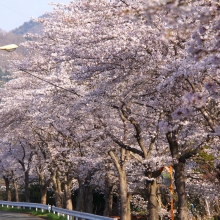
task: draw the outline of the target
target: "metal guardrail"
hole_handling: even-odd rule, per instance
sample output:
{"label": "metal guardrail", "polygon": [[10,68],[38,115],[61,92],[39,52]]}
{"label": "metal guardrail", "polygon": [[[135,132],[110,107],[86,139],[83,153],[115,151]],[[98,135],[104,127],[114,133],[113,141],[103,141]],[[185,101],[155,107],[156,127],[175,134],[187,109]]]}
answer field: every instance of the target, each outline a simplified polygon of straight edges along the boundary
{"label": "metal guardrail", "polygon": [[79,218],[87,220],[117,220],[117,218],[113,218],[101,216],[96,215],[92,214],[86,213],[75,211],[64,209],[53,206],[52,205],[52,210],[54,214],[56,214],[54,213],[63,214],[67,215],[67,219],[70,220],[72,220],[73,215],[75,218],[76,216],[75,220],[79,220],[77,219]]}
{"label": "metal guardrail", "polygon": [[14,202],[4,201],[0,201],[0,205],[2,205],[2,208],[5,204],[7,207],[11,206],[12,208],[15,207],[22,207],[24,208],[29,207],[31,210],[31,208],[35,208],[36,210],[37,212],[40,208],[43,213],[43,210],[46,210],[50,212],[51,208],[51,206],[50,205],[46,205],[37,203],[33,203],[19,202]]}
{"label": "metal guardrail", "polygon": [[78,220],[80,219],[78,218],[85,220],[117,220],[117,218],[113,218],[96,215],[82,212],[75,211],[59,208],[54,206],[41,204],[37,203],[17,202],[1,201],[0,199],[0,205],[2,205],[2,208],[5,204],[7,207],[11,206],[12,208],[15,207],[22,207],[24,208],[29,207],[31,210],[31,208],[35,208],[36,210],[41,209],[42,213],[45,209],[46,210],[50,212],[51,211],[55,214],[57,213],[58,217],[61,213],[64,217],[65,214],[67,218],[67,220],[73,220],[72,216],[73,217],[76,217],[73,219]]}

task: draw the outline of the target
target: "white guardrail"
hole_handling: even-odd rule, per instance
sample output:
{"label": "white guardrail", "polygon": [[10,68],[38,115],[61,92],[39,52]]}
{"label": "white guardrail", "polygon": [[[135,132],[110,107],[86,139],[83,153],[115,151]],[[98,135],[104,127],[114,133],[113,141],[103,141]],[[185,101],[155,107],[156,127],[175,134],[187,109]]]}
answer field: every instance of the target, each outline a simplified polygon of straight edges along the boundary
{"label": "white guardrail", "polygon": [[67,220],[73,220],[72,216],[73,217],[75,217],[74,220],[79,220],[79,218],[85,220],[117,220],[117,218],[113,218],[96,215],[92,214],[75,211],[60,208],[53,206],[36,203],[18,202],[1,201],[0,199],[0,205],[10,207],[22,207],[24,208],[29,207],[30,209],[34,208],[37,212],[40,208],[42,212],[45,210],[50,211],[48,212],[52,211],[55,215],[57,213],[58,217],[61,213],[64,217],[66,214]]}

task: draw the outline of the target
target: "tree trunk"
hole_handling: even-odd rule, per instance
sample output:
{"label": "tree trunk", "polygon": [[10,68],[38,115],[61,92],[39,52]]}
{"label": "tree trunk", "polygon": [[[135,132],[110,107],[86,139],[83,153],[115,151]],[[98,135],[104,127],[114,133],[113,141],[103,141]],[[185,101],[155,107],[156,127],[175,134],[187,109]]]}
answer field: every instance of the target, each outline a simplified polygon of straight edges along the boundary
{"label": "tree trunk", "polygon": [[177,164],[176,162],[173,166],[175,172],[174,176],[176,189],[178,197],[178,219],[181,220],[187,220],[188,218],[187,198],[185,186],[185,171],[184,173],[185,165],[185,159],[180,160],[179,155],[178,133],[178,131],[173,131],[172,133],[170,132],[167,133],[166,136],[169,143],[170,151],[173,159],[177,160]]}
{"label": "tree trunk", "polygon": [[87,185],[89,184],[84,183],[83,184],[81,180],[78,180],[79,184],[79,188],[77,193],[77,197],[76,210],[78,211],[90,213],[93,213],[93,201],[92,186]]}
{"label": "tree trunk", "polygon": [[55,199],[56,207],[62,208],[63,207],[62,204],[62,196],[60,177],[60,173],[59,171],[55,171],[52,176],[52,178],[55,194]]}
{"label": "tree trunk", "polygon": [[71,187],[70,189],[71,185],[71,180],[68,179],[68,172],[65,176],[64,183],[64,187],[65,203],[65,208],[69,210],[72,210],[73,209],[72,198]]}
{"label": "tree trunk", "polygon": [[156,179],[152,181],[148,181],[147,184],[147,189],[148,205],[149,219],[152,220],[159,220],[158,212],[158,208],[157,193],[157,186]]}
{"label": "tree trunk", "polygon": [[76,210],[77,211],[83,211],[84,209],[84,194],[83,196],[84,192],[83,185],[81,180],[79,178],[78,180],[79,184],[79,188],[77,194]]}
{"label": "tree trunk", "polygon": [[13,179],[13,183],[15,191],[15,196],[16,202],[19,202],[20,201],[19,197],[18,186],[16,181],[14,180]]}
{"label": "tree trunk", "polygon": [[113,187],[110,183],[110,180],[108,176],[108,172],[107,171],[105,182],[105,203],[104,216],[112,216],[112,212],[113,200]]}
{"label": "tree trunk", "polygon": [[27,171],[25,171],[25,200],[26,202],[30,202],[30,198],[29,187],[29,172]]}
{"label": "tree trunk", "polygon": [[48,184],[45,183],[45,177],[42,171],[39,175],[40,192],[41,196],[41,204],[47,204],[47,188]]}
{"label": "tree trunk", "polygon": [[210,205],[207,199],[205,199],[206,208],[207,216],[208,214],[208,218],[209,220],[211,216],[210,209]]}
{"label": "tree trunk", "polygon": [[93,213],[93,187],[90,185],[91,175],[89,172],[85,180],[85,181],[78,179],[79,184],[79,188],[77,192],[77,196],[76,209],[78,211],[90,213]]}
{"label": "tree trunk", "polygon": [[93,213],[93,190],[92,186],[88,185],[85,184],[84,187],[84,209],[85,207],[84,211],[87,213]]}
{"label": "tree trunk", "polygon": [[11,192],[10,185],[10,181],[8,177],[3,176],[5,182],[6,190],[7,197],[7,201],[11,201]]}
{"label": "tree trunk", "polygon": [[45,204],[46,206],[47,202],[47,188],[44,184],[43,187],[41,184],[40,188],[41,200],[41,204]]}
{"label": "tree trunk", "polygon": [[105,191],[105,203],[104,216],[108,216],[108,217],[112,216],[113,199],[113,195],[112,188],[111,186],[108,190],[108,191],[109,192]]}
{"label": "tree trunk", "polygon": [[157,184],[157,196],[158,204],[158,208],[161,209],[163,205],[162,204],[162,199],[161,186],[158,186]]}
{"label": "tree trunk", "polygon": [[119,186],[120,204],[120,219],[123,220],[131,220],[130,206],[130,202],[132,195],[129,193],[128,192],[126,175],[126,171],[124,169],[123,165],[120,164],[118,160],[118,159],[113,152],[114,151],[110,151],[109,154],[111,157],[113,161],[116,168],[117,168],[119,175],[119,182],[120,186]]}
{"label": "tree trunk", "polygon": [[131,220],[130,206],[131,194],[128,194],[127,184],[126,177],[126,173],[123,169],[119,175],[120,183],[120,219],[123,220]]}
{"label": "tree trunk", "polygon": [[181,220],[188,220],[188,214],[187,201],[187,197],[185,187],[185,174],[184,170],[185,166],[185,162],[178,162],[176,165],[175,163],[173,167],[175,171],[175,172],[174,176],[176,189],[178,196],[178,218]]}

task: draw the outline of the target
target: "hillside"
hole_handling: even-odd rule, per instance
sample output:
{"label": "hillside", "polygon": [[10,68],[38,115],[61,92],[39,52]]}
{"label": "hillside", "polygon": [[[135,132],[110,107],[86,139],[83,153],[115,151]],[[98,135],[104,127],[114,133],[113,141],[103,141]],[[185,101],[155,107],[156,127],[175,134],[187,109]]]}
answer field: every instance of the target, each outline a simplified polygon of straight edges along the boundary
{"label": "hillside", "polygon": [[23,42],[27,40],[22,36],[28,33],[40,34],[42,31],[42,25],[36,22],[30,20],[30,21],[24,23],[19,27],[15,29],[10,32],[6,32],[0,29],[0,46],[3,46],[9,44],[15,44],[19,46],[16,52],[10,53],[3,51],[0,50],[0,86],[2,85],[2,81],[7,81],[7,79],[1,77],[9,74],[8,69],[9,71],[9,60],[11,60],[15,58],[21,57],[25,54],[25,50],[19,45]]}
{"label": "hillside", "polygon": [[[26,33],[41,34],[42,32],[42,28],[43,30],[42,24],[41,24],[37,22],[33,22],[35,21],[31,20],[27,22],[24,22],[22,25],[15,29],[11,31],[13,34],[20,35],[25,35]],[[49,16],[48,14],[43,14],[43,15],[38,18],[45,18]]]}
{"label": "hillside", "polygon": [[[1,30],[0,31],[0,45],[3,46],[8,44],[12,44],[21,45],[19,44],[25,41],[25,40],[21,35],[17,35],[11,32],[5,32]],[[9,60],[15,58],[15,56],[22,56],[23,53],[24,55],[24,49],[21,47],[20,47],[16,50],[16,54],[15,52],[11,53],[9,53],[5,51],[0,51],[0,67],[4,73],[7,69],[8,71]]]}
{"label": "hillside", "polygon": [[19,35],[23,35],[27,33],[30,33],[37,34],[41,33],[42,29],[42,25],[38,23],[31,20],[30,21],[23,23],[24,24],[19,27],[13,30],[12,31],[13,34]]}

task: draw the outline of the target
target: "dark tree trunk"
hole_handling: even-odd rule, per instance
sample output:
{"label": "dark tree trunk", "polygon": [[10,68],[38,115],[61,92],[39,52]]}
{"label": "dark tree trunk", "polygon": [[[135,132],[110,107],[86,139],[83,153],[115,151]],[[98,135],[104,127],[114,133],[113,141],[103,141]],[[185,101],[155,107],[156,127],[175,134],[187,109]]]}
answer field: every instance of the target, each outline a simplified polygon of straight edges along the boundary
{"label": "dark tree trunk", "polygon": [[7,201],[11,201],[11,196],[12,198],[11,194],[10,181],[8,177],[3,176],[5,182],[6,190],[7,197]]}
{"label": "dark tree trunk", "polygon": [[30,202],[30,198],[29,187],[29,172],[27,171],[25,171],[25,200],[26,202]]}
{"label": "dark tree trunk", "polygon": [[83,210],[87,213],[93,213],[93,187],[90,185],[85,184],[84,187],[84,206],[85,210]]}
{"label": "dark tree trunk", "polygon": [[105,192],[105,203],[104,216],[108,216],[108,217],[112,216],[113,199],[112,187],[107,191],[109,192]]}
{"label": "dark tree trunk", "polygon": [[185,171],[184,173],[185,164],[184,162],[180,162],[176,164],[173,167],[175,171],[174,177],[175,181],[176,190],[178,195],[178,218],[181,220],[188,220],[188,215],[187,200],[187,196],[185,186]]}
{"label": "dark tree trunk", "polygon": [[105,185],[105,203],[104,216],[112,216],[112,212],[113,200],[113,187],[110,183],[109,176],[108,178],[108,173],[106,174]]}
{"label": "dark tree trunk", "polygon": [[82,182],[79,178],[79,187],[78,191],[77,196],[76,210],[79,211],[90,213],[93,213],[93,187],[90,185],[89,184],[91,179],[91,175],[89,173],[87,177],[85,180],[85,182]]}
{"label": "dark tree trunk", "polygon": [[84,186],[80,179],[78,179],[79,184],[79,188],[77,194],[76,210],[79,211],[84,211],[84,190],[83,188]]}
{"label": "dark tree trunk", "polygon": [[179,152],[178,135],[178,131],[174,131],[172,132],[168,132],[166,136],[169,143],[170,151],[173,158],[176,162],[173,166],[175,172],[174,177],[176,189],[178,197],[178,219],[181,220],[188,220],[188,216],[187,199],[186,191],[185,186],[185,160],[183,157],[182,160],[179,156]]}

